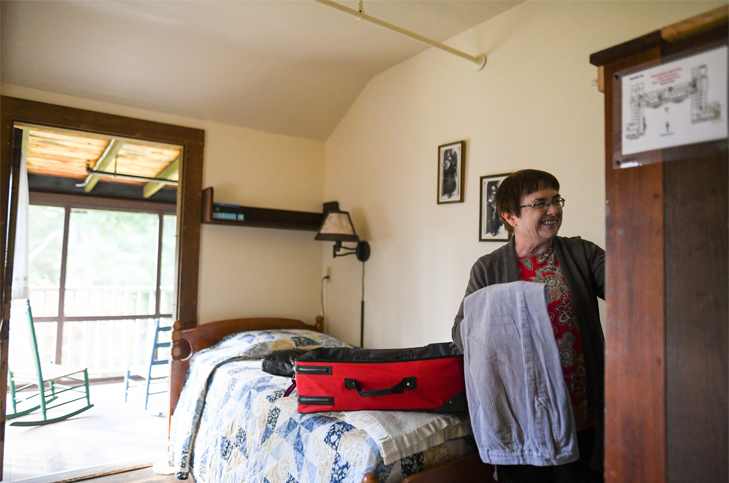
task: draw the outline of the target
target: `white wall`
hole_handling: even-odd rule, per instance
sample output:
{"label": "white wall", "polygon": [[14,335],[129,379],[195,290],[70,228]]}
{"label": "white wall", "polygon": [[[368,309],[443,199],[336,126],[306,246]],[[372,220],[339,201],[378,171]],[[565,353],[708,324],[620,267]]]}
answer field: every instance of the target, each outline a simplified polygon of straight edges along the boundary
{"label": "white wall", "polygon": [[[201,240],[200,298],[199,309],[201,323],[244,316],[276,316],[302,319],[311,324],[322,311],[320,304],[320,282],[322,262],[322,242],[313,240],[316,232],[203,225]],[[216,124],[215,129],[206,129],[206,144],[204,186],[213,186],[217,201],[258,207],[313,212],[322,212],[324,157],[324,143]]]}
{"label": "white wall", "polygon": [[[311,324],[321,312],[319,285],[322,261],[322,243],[313,240],[315,233],[280,230],[203,225],[201,231],[200,285],[198,310],[200,323],[246,316],[280,316],[303,319]],[[214,186],[216,201],[268,208],[321,212],[324,175],[324,143],[255,131],[238,127],[137,109],[3,84],[1,90],[3,95],[201,129],[205,130],[205,141],[203,187]]]}
{"label": "white wall", "polygon": [[[450,339],[453,319],[463,295],[474,260],[503,244],[479,241],[479,177],[533,167],[554,173],[561,182],[561,193],[567,201],[561,235],[583,237],[605,246],[603,96],[593,84],[598,70],[588,62],[591,54],[727,3],[666,1],[636,2],[553,2],[531,1],[521,5],[449,41],[449,45],[472,54],[486,52],[489,63],[477,73],[469,62],[432,49],[373,78],[326,144],[325,199],[338,199],[343,209],[350,209],[358,234],[372,245],[372,256],[366,264],[366,347],[411,347]],[[326,247],[324,263],[332,266],[332,283],[328,286],[329,332],[354,344],[359,342],[361,264],[351,258],[331,260],[331,247]],[[466,139],[465,203],[441,205],[436,204],[437,146]]]}

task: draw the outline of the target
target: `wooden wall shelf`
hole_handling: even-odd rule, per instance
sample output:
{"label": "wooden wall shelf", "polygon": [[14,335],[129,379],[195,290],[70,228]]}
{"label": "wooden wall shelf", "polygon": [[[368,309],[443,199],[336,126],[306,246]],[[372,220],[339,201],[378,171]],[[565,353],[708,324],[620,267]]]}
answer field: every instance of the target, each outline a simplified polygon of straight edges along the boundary
{"label": "wooden wall shelf", "polygon": [[283,210],[249,207],[241,206],[244,220],[233,220],[213,219],[214,196],[213,187],[203,189],[202,196],[202,223],[220,225],[254,227],[283,229],[313,231],[317,231],[320,227],[327,212],[339,210],[338,202],[332,202],[324,203],[322,213],[315,213]]}

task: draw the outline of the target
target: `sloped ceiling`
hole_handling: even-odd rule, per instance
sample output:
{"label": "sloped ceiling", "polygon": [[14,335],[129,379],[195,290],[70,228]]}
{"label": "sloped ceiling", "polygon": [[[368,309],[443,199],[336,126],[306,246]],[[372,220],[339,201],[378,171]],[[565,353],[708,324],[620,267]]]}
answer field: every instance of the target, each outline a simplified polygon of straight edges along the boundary
{"label": "sloped ceiling", "polygon": [[[43,1],[3,0],[0,4],[0,82],[15,85],[299,137],[325,141],[367,83],[377,74],[431,47],[309,0],[157,1]],[[464,1],[364,0],[364,10],[369,15],[442,42],[523,2],[482,0]],[[358,2],[340,1],[343,5],[356,10]]]}

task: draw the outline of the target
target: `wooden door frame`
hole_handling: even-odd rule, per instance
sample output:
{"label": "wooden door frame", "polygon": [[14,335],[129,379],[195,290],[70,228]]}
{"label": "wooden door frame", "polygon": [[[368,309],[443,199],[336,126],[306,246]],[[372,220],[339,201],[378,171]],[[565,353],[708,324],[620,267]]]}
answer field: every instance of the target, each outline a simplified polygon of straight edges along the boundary
{"label": "wooden door frame", "polygon": [[[183,147],[183,153],[178,190],[177,215],[177,233],[176,290],[173,317],[185,328],[195,327],[197,323],[197,311],[201,213],[202,174],[205,134],[203,130],[56,105],[4,96],[0,96],[0,226],[3,234],[0,238],[0,253],[5,253],[11,156],[13,127],[16,122],[22,122],[103,134],[112,136],[178,145]],[[2,475],[7,385],[8,324],[4,323],[0,330],[0,479]],[[3,307],[3,320],[9,320],[9,307]],[[5,260],[2,256],[2,275],[5,271]]]}
{"label": "wooden door frame", "polygon": [[625,169],[613,168],[613,152],[619,152],[621,125],[617,74],[626,69],[656,65],[664,59],[727,42],[729,9],[722,7],[591,55],[590,62],[598,68],[601,89],[605,95],[606,251],[606,363],[605,482],[726,481],[728,444],[726,362],[727,330],[726,229],[727,198],[727,140],[664,149],[642,155],[643,165]]}

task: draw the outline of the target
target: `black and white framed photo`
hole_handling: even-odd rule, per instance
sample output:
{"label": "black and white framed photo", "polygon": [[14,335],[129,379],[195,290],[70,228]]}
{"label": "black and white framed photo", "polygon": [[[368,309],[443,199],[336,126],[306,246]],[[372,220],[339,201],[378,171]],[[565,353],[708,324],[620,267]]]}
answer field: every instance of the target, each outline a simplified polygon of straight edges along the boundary
{"label": "black and white framed photo", "polygon": [[463,182],[465,170],[465,141],[461,141],[438,146],[438,193],[437,200],[438,204],[446,203],[463,202],[464,198],[463,193]]}
{"label": "black and white framed photo", "polygon": [[480,208],[479,241],[508,241],[508,233],[495,205],[495,194],[502,181],[512,173],[484,176],[480,177],[480,197],[481,203]]}

